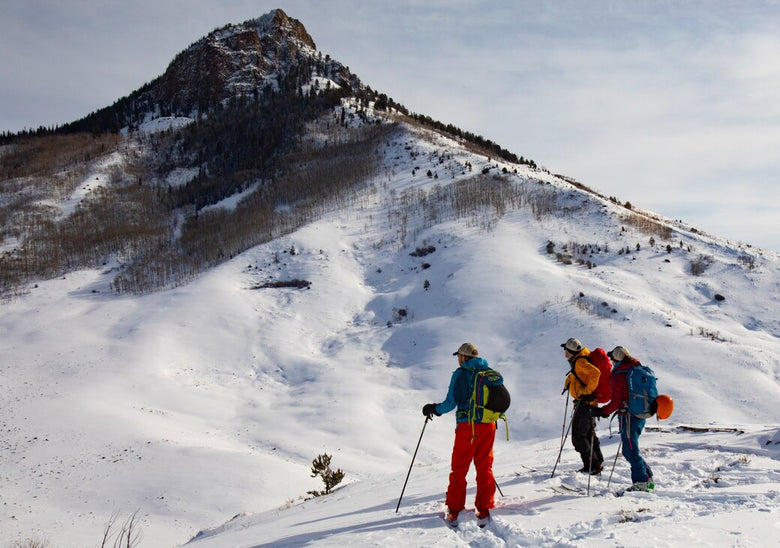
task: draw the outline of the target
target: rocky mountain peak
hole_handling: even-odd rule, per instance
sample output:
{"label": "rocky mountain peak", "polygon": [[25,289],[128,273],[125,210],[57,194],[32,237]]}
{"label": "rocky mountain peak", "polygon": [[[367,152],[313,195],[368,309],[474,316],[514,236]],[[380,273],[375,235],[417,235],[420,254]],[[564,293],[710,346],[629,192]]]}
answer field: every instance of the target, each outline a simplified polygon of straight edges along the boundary
{"label": "rocky mountain peak", "polygon": [[260,17],[235,25],[231,24],[216,30],[199,40],[175,57],[164,74],[151,90],[152,98],[181,111],[196,109],[203,110],[213,107],[218,102],[237,95],[257,95],[264,90],[277,89],[280,81],[302,59],[315,57],[316,45],[301,22],[289,16],[279,8]]}
{"label": "rocky mountain peak", "polygon": [[280,43],[286,40],[296,41],[313,49],[317,49],[315,43],[300,21],[290,17],[282,9],[275,9],[259,18],[247,21],[242,25],[255,28],[260,36],[265,36],[270,37],[276,40]]}

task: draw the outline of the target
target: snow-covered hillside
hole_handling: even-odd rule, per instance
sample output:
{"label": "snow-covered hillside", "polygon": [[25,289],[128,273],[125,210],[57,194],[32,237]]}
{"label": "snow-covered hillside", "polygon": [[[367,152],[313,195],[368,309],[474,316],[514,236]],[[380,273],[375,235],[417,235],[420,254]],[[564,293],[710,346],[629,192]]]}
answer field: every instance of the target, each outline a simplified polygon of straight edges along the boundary
{"label": "snow-covered hillside", "polygon": [[[643,232],[621,219],[631,212],[549,175],[468,153],[451,141],[406,129],[384,148],[387,170],[363,199],[281,239],[251,249],[185,287],[140,297],[112,295],[113,265],[38,283],[28,294],[0,306],[0,408],[0,542],[38,537],[57,547],[99,546],[106,523],[115,515],[118,525],[137,510],[143,546],[518,546],[771,546],[780,543],[780,425],[776,406],[780,396],[780,256],[733,245],[661,219],[673,232],[669,239]],[[623,345],[657,373],[661,390],[675,398],[675,412],[669,421],[651,422],[641,441],[658,480],[655,492],[613,497],[612,491],[629,483],[628,465],[619,457],[609,489],[606,475],[591,484],[590,496],[553,492],[561,480],[586,486],[568,441],[555,478],[549,477],[560,443],[565,400],[560,391],[568,366],[559,345],[573,335],[592,348]],[[399,513],[394,510],[423,425],[422,404],[443,399],[455,360],[451,354],[463,341],[473,341],[490,364],[504,373],[514,401],[508,415],[510,441],[497,437],[495,469],[502,492],[493,523],[482,531],[467,517],[456,533],[441,522],[454,423],[452,414],[428,422]],[[443,189],[484,171],[483,185],[525,185],[527,202],[500,215],[477,208],[455,215]],[[306,492],[322,485],[309,475],[312,458],[327,452],[347,477],[334,494],[305,501]],[[618,445],[605,420],[598,429],[610,466]],[[310,289],[256,288],[267,281],[310,280]],[[408,208],[413,188],[427,192],[423,207]],[[574,248],[587,250],[580,263],[563,264]],[[690,274],[691,262],[704,269],[701,275]]]}

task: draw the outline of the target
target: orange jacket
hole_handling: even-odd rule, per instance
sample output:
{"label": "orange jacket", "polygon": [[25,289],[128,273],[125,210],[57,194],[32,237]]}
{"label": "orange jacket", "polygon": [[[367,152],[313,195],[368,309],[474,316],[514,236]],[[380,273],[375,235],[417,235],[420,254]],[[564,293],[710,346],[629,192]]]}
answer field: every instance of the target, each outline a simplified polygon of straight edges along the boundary
{"label": "orange jacket", "polygon": [[[564,384],[564,388],[569,390],[570,395],[575,401],[581,399],[594,393],[598,385],[600,374],[599,369],[588,361],[586,357],[591,353],[587,348],[582,348],[584,349],[570,359],[571,370],[567,376]],[[585,398],[583,401],[591,405],[597,405],[597,401]]]}

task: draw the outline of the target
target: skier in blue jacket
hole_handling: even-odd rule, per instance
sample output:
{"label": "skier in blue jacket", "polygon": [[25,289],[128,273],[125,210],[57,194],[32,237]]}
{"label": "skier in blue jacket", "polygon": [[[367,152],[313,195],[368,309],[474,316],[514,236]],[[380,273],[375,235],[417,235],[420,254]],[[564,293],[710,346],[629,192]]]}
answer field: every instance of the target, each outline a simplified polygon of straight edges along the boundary
{"label": "skier in blue jacket", "polygon": [[483,527],[490,518],[490,509],[494,507],[494,498],[496,485],[492,469],[493,459],[493,446],[496,430],[496,423],[469,422],[469,402],[473,389],[475,372],[490,369],[488,362],[479,356],[477,348],[472,343],[463,343],[453,355],[458,357],[459,367],[452,373],[446,398],[438,404],[431,403],[424,405],[422,411],[429,419],[456,409],[456,429],[446,501],[447,509],[445,520],[453,526],[457,524],[458,514],[464,509],[465,505],[467,483],[466,478],[471,462],[475,465],[477,483],[475,505],[478,524]]}

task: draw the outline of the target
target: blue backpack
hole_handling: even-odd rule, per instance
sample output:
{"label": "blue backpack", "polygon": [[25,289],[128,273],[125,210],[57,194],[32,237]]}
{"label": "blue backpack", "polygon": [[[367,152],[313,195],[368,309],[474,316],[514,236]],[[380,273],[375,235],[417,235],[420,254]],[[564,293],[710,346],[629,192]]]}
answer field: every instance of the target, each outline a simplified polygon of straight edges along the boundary
{"label": "blue backpack", "polygon": [[628,392],[627,412],[639,418],[645,419],[649,418],[655,414],[657,408],[656,399],[658,395],[655,373],[650,368],[641,364],[638,364],[625,371],[613,371],[613,374],[618,373],[626,373]]}

